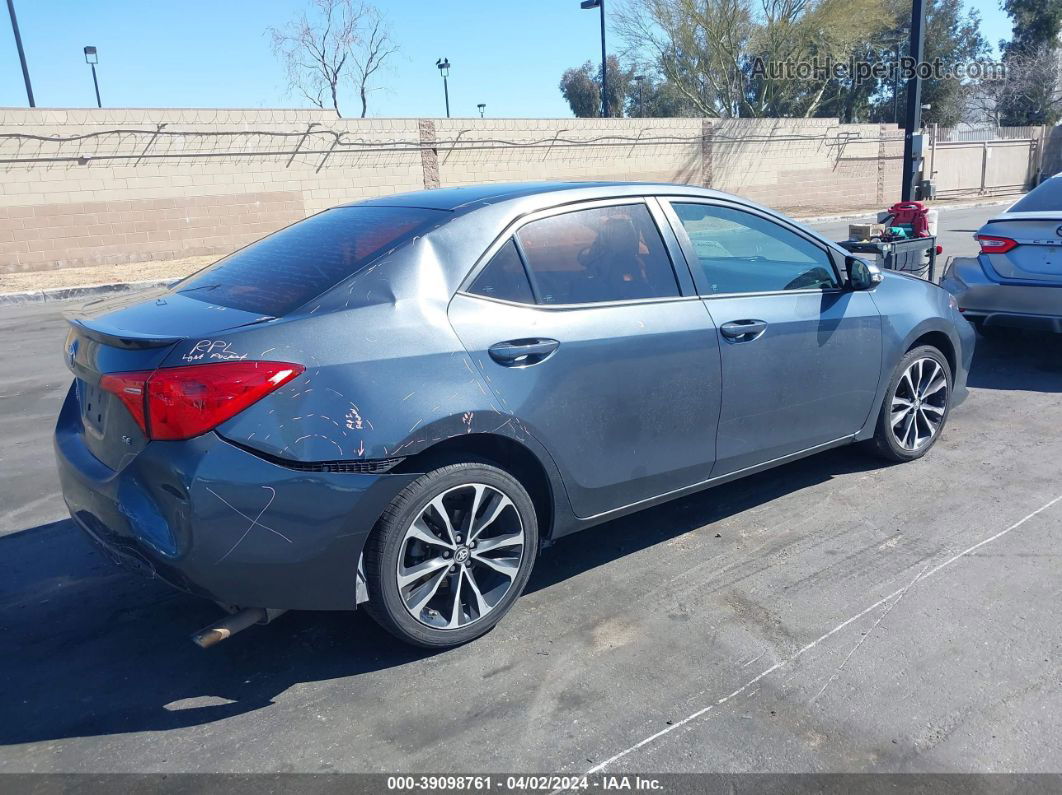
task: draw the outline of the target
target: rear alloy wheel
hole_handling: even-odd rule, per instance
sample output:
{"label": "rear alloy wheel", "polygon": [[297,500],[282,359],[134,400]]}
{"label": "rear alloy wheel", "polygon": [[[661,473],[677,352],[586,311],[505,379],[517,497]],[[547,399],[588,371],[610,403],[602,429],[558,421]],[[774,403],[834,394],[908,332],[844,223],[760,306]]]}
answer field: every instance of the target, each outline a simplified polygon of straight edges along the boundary
{"label": "rear alloy wheel", "polygon": [[882,409],[874,439],[878,452],[888,459],[901,462],[913,460],[922,456],[933,446],[942,431],[949,411],[952,388],[952,374],[947,361],[936,348],[924,346],[911,351],[901,360],[890,384]]}
{"label": "rear alloy wheel", "polygon": [[446,466],[423,475],[406,488],[385,512],[366,548],[366,573],[370,594],[367,609],[383,627],[407,642],[434,649],[464,643],[488,631],[503,617],[523,590],[536,556],[538,539],[535,512],[526,490],[511,475],[489,464],[470,462]]}

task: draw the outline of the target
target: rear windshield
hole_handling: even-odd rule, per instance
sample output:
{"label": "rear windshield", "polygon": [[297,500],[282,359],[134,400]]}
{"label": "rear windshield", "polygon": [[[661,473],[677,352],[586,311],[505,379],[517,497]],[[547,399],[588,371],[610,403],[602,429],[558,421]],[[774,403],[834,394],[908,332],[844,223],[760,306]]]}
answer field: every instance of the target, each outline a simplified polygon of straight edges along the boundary
{"label": "rear windshield", "polygon": [[1062,212],[1062,177],[1046,180],[1013,205],[1007,212]]}
{"label": "rear windshield", "polygon": [[331,209],[296,223],[238,251],[177,285],[175,289],[183,295],[223,306],[274,316],[282,316],[301,306],[363,268],[379,255],[444,221],[450,213],[432,209],[371,206],[354,206]]}

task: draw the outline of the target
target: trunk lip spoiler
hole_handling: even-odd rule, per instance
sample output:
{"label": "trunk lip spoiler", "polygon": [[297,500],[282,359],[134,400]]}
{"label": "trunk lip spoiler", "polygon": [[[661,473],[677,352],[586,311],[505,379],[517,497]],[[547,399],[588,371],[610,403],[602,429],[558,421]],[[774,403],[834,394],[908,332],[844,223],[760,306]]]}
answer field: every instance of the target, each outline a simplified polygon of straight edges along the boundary
{"label": "trunk lip spoiler", "polygon": [[996,223],[1010,223],[1026,221],[1035,222],[1045,222],[1057,224],[1062,224],[1062,213],[1055,213],[1052,217],[1051,213],[1031,213],[1024,213],[1002,214],[988,219],[984,225]]}
{"label": "trunk lip spoiler", "polygon": [[67,321],[74,330],[93,340],[104,344],[127,349],[138,349],[162,347],[175,344],[184,338],[178,336],[160,335],[143,332],[127,332],[115,327],[109,327],[103,324],[96,323],[90,324],[80,317],[66,317]]}

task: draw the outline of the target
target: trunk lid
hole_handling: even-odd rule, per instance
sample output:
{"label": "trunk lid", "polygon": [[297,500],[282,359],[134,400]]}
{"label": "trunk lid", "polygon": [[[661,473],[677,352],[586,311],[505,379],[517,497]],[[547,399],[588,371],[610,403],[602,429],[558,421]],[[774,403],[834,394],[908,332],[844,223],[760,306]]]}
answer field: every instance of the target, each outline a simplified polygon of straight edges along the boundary
{"label": "trunk lid", "polygon": [[1004,214],[990,220],[979,230],[979,234],[1010,238],[1017,242],[1018,246],[1005,253],[983,255],[999,276],[1005,279],[1053,283],[1062,284],[1062,213],[1021,212]]}
{"label": "trunk lid", "polygon": [[73,373],[82,422],[81,433],[86,446],[97,459],[113,470],[120,470],[145,447],[149,440],[118,396],[101,388],[100,381],[107,374],[156,370],[177,343],[190,338],[198,339],[218,332],[265,321],[270,317],[215,305],[169,293],[158,293],[146,300],[143,295],[104,300],[87,305],[80,312],[66,316],[70,327],[64,350],[67,365]]}

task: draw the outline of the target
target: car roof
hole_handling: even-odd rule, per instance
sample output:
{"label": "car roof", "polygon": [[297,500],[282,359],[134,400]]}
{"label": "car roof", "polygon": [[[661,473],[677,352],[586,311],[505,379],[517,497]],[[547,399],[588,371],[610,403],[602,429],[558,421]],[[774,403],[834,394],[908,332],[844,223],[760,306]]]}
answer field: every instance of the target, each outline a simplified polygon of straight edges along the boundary
{"label": "car roof", "polygon": [[492,183],[424,190],[390,195],[352,203],[342,206],[384,206],[434,209],[455,212],[466,212],[480,207],[539,195],[555,197],[556,193],[569,192],[578,194],[578,199],[591,199],[598,195],[603,198],[619,195],[630,195],[679,193],[721,197],[725,194],[696,186],[667,183],[604,181],[599,182],[585,181],[555,182]]}

